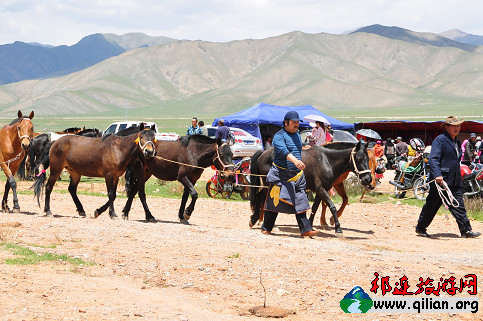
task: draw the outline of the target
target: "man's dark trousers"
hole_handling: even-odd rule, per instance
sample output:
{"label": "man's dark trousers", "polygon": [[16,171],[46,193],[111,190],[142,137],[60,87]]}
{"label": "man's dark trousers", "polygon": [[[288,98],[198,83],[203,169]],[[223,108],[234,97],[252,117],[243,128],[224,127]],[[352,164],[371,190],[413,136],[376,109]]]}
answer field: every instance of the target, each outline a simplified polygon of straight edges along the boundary
{"label": "man's dark trousers", "polygon": [[[437,182],[432,182],[430,185],[430,190],[426,199],[426,202],[421,211],[416,228],[420,231],[426,231],[426,229],[431,223],[434,217],[442,204],[442,200],[439,194],[436,186]],[[449,210],[456,220],[460,231],[462,235],[471,229],[471,226],[466,214],[464,204],[462,188],[459,186],[449,186],[449,188],[454,197],[459,204],[459,207],[449,206]]]}

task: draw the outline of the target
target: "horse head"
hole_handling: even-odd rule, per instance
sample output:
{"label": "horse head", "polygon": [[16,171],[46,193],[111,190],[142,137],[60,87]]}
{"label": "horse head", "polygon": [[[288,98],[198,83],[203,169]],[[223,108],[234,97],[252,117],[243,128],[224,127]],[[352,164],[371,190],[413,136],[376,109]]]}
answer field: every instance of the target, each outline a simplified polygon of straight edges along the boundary
{"label": "horse head", "polygon": [[233,161],[233,154],[230,147],[228,143],[222,143],[221,138],[217,138],[217,155],[213,161],[213,164],[219,172],[222,177],[229,182],[235,182],[235,177]]}
{"label": "horse head", "polygon": [[33,139],[33,124],[31,120],[34,116],[34,111],[32,111],[28,117],[23,117],[21,110],[19,110],[18,113],[17,130],[21,145],[24,150],[27,151],[29,150],[31,140]]}
{"label": "horse head", "polygon": [[154,157],[156,150],[155,152],[155,147],[154,143],[156,142],[154,129],[155,131],[155,126],[149,127],[150,126],[146,127],[145,128],[143,123],[142,122],[139,128],[140,130],[138,137],[135,141],[139,146],[142,152],[144,157],[148,159]]}
{"label": "horse head", "polygon": [[360,181],[361,181],[362,185],[371,190],[376,187],[372,185],[373,179],[371,173],[372,172],[369,166],[369,157],[367,149],[367,143],[358,142],[352,151],[351,156],[353,171],[357,174]]}

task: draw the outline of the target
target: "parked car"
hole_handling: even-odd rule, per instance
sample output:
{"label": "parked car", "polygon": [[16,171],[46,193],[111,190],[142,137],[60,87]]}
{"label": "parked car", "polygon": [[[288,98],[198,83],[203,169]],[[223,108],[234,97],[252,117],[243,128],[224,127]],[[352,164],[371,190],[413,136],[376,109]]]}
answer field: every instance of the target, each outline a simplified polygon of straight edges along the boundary
{"label": "parked car", "polygon": [[107,129],[103,132],[103,136],[110,134],[114,134],[122,130],[131,127],[136,126],[138,127],[140,123],[144,123],[144,125],[150,127],[153,125],[155,126],[155,138],[158,140],[177,140],[179,137],[179,135],[175,133],[160,133],[157,126],[154,122],[132,121],[124,121],[120,122],[116,122],[109,125]]}
{"label": "parked car", "polygon": [[[247,156],[250,157],[259,150],[263,150],[263,148],[261,140],[242,129],[234,127],[228,127],[234,136],[234,143],[231,147],[230,145],[234,158],[242,158]],[[205,126],[207,129],[209,138],[210,137],[214,139],[217,127],[211,126]]]}

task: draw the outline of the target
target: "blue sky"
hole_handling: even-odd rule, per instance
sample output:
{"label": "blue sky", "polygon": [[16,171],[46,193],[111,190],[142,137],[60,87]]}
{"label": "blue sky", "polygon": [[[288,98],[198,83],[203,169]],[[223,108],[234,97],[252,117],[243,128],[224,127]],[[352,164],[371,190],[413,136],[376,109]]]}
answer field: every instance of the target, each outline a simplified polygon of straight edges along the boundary
{"label": "blue sky", "polygon": [[479,0],[408,0],[404,1],[392,0],[367,0],[363,1],[341,0],[247,0],[240,1],[216,0],[76,0],[2,0],[0,4],[0,45],[16,41],[33,42],[55,45],[73,45],[85,36],[96,33],[114,33],[120,35],[130,32],[141,32],[151,36],[165,36],[178,39],[201,40],[221,42],[243,39],[260,39],[278,35],[296,30],[309,33],[326,32],[336,34],[373,24],[402,27],[413,31],[438,33],[457,28],[467,33],[483,35],[483,1]]}

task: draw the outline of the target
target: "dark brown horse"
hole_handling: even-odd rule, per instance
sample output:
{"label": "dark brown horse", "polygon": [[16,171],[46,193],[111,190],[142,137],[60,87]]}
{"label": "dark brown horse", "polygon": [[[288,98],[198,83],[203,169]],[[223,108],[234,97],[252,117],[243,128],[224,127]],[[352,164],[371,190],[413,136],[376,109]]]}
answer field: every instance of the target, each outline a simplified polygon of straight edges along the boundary
{"label": "dark brown horse", "polygon": [[30,143],[33,137],[33,125],[31,120],[34,116],[33,110],[28,117],[24,117],[19,109],[18,114],[18,118],[11,122],[10,125],[5,125],[0,131],[0,165],[7,178],[4,195],[2,201],[2,210],[5,212],[10,212],[8,205],[8,195],[10,188],[12,188],[13,196],[14,211],[20,211],[16,190],[17,184],[14,177],[24,157],[25,153],[29,149]]}
{"label": "dark brown horse", "polygon": [[[356,173],[364,186],[370,187],[372,180],[369,168],[369,157],[367,151],[367,145],[360,143],[349,143],[338,142],[322,146],[316,146],[306,150],[302,150],[302,160],[306,166],[304,171],[307,184],[307,190],[315,192],[318,197],[327,204],[333,216],[335,224],[335,231],[341,234],[340,224],[337,218],[337,211],[329,196],[328,192],[337,178],[347,171],[352,171]],[[252,187],[250,191],[250,196],[251,206],[253,214],[250,219],[250,226],[254,226],[257,221],[262,219],[267,190],[263,188]],[[273,161],[273,147],[263,152],[258,152],[252,156],[251,165],[251,174],[262,175],[267,174]],[[260,177],[254,175],[250,177],[250,182],[254,185],[260,185]],[[264,177],[262,185],[267,186]]]}
{"label": "dark brown horse", "polygon": [[[347,178],[351,170],[347,170],[334,181],[333,186],[342,199],[341,205],[337,211],[337,218],[340,218],[345,208],[348,203],[348,198],[347,194],[345,190],[344,182]],[[373,150],[368,150],[369,162],[369,169],[371,170],[371,174],[372,180],[369,189],[373,189],[376,185],[375,176],[377,166],[377,162]],[[309,219],[312,224],[314,219],[318,208],[322,200],[317,196],[316,196],[312,207],[312,211]],[[322,228],[329,228],[325,217],[327,206],[323,201],[320,220],[320,224]],[[334,219],[332,216],[330,219],[330,224],[334,226]],[[362,192],[365,193],[365,190]]]}
{"label": "dark brown horse", "polygon": [[[44,159],[41,163],[47,168],[50,162],[50,175],[46,187],[44,212],[48,216],[52,216],[50,209],[50,195],[55,184],[64,168],[69,172],[71,179],[68,189],[72,197],[80,216],[85,216],[85,211],[76,194],[78,184],[81,176],[98,177],[104,177],[106,183],[109,199],[109,213],[111,218],[116,218],[117,216],[114,210],[114,201],[116,197],[116,190],[119,178],[125,171],[128,164],[140,160],[154,156],[154,131],[141,125],[141,131],[125,137],[115,136],[108,136],[104,138],[95,138],[73,135],[63,136],[53,143],[50,149],[48,159]],[[34,184],[35,195],[39,198],[45,179],[45,170]],[[144,192],[144,180],[141,180],[142,186],[136,186]],[[95,213],[95,218],[103,211],[99,208]]]}
{"label": "dark brown horse", "polygon": [[[188,220],[193,212],[198,195],[194,185],[203,173],[203,169],[213,165],[220,171],[224,171],[226,176],[233,177],[232,153],[230,147],[226,144],[222,144],[220,139],[216,140],[202,135],[193,135],[191,136],[184,136],[175,141],[159,141],[155,143],[156,149],[156,156],[145,161],[146,180],[152,175],[162,180],[171,181],[177,180],[184,186],[184,190],[178,215],[180,220]],[[126,189],[128,193],[128,199],[123,210],[123,218],[128,220],[128,214],[131,207],[132,201],[137,192],[136,186],[132,186],[136,179],[128,169],[126,173]],[[147,216],[152,216],[146,203],[145,196],[140,194],[139,196]],[[191,194],[191,201],[188,207],[186,208],[187,199]]]}

